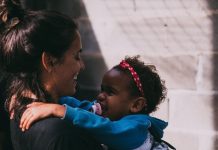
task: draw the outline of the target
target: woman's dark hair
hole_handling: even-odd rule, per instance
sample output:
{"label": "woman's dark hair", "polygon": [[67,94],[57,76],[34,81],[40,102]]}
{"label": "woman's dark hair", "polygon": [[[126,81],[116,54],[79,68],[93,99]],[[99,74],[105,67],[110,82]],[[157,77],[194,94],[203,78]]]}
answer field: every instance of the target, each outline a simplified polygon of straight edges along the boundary
{"label": "woman's dark hair", "polygon": [[[127,57],[124,59],[135,71],[138,75],[140,79],[142,86],[142,87],[144,94],[144,98],[146,99],[147,105],[141,112],[142,113],[149,114],[157,109],[157,105],[161,103],[166,97],[167,89],[166,89],[164,81],[162,80],[161,79],[156,70],[156,67],[153,65],[143,64],[145,63],[139,60],[139,56],[135,56],[133,57]],[[141,93],[136,85],[136,84],[129,70],[120,66],[121,65],[118,65],[113,68],[119,70],[127,74],[131,79],[129,86],[129,89],[131,89],[130,94],[132,96],[142,96]]]}
{"label": "woman's dark hair", "polygon": [[[45,93],[42,87],[38,78],[38,75],[40,71],[40,62],[41,56],[44,51],[48,53],[58,60],[60,60],[64,54],[68,49],[72,43],[76,36],[77,26],[74,21],[70,18],[66,16],[56,12],[50,11],[28,11],[21,8],[19,0],[0,0],[1,4],[0,5],[0,67],[10,76],[10,80],[8,82],[8,93],[6,106],[8,110],[14,112],[15,116],[19,118],[26,104],[32,101],[47,101],[45,97]],[[24,91],[29,91],[35,94],[39,98],[36,100],[29,100],[29,98],[23,96]],[[15,98],[15,100],[11,101]]]}

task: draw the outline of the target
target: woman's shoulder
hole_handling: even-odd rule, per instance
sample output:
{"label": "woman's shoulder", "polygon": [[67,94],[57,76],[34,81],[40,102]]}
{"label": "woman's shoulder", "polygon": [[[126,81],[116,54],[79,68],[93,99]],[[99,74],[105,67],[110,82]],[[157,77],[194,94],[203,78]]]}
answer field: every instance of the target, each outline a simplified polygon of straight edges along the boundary
{"label": "woman's shoulder", "polygon": [[19,122],[15,121],[17,120],[12,120],[10,121],[11,131],[12,136],[15,135],[15,136],[19,136],[18,138],[23,137],[21,138],[26,137],[28,140],[28,137],[31,137],[31,139],[37,138],[38,139],[51,139],[57,136],[62,135],[69,134],[75,131],[79,131],[75,129],[76,127],[69,123],[64,120],[62,120],[58,118],[48,118],[41,120],[34,123],[32,125],[29,129],[24,132],[23,133],[19,127]]}
{"label": "woman's shoulder", "polygon": [[20,143],[24,142],[25,140],[26,145],[30,144],[31,142],[31,149],[36,150],[34,149],[39,149],[44,150],[46,146],[47,148],[54,149],[51,147],[59,147],[58,150],[65,149],[70,149],[75,148],[79,150],[85,149],[91,147],[94,149],[92,150],[97,150],[101,148],[97,142],[93,140],[93,138],[88,134],[82,130],[76,127],[71,123],[64,120],[62,120],[58,118],[47,118],[42,120],[41,120],[33,124],[30,129],[24,132],[23,132],[19,129],[18,125],[15,121],[11,121],[12,136],[16,139],[20,139]]}
{"label": "woman's shoulder", "polygon": [[33,130],[37,132],[38,131],[44,132],[48,132],[59,131],[59,133],[62,132],[76,128],[74,125],[66,121],[59,118],[55,118],[51,117],[52,118],[48,118],[38,121],[32,125]]}
{"label": "woman's shoulder", "polygon": [[[76,127],[64,120],[58,118],[54,118],[50,117],[52,118],[46,118],[36,122],[32,124],[32,125],[29,130],[25,131],[25,134],[32,133],[34,133],[39,134],[40,132],[45,133],[51,133],[54,132],[54,135],[55,134],[63,134],[62,132],[70,130],[70,131],[74,129]],[[15,121],[16,120],[11,120],[11,126],[12,130],[14,129],[21,130],[17,127],[19,127],[19,122]],[[53,131],[59,131],[57,132],[56,132]]]}

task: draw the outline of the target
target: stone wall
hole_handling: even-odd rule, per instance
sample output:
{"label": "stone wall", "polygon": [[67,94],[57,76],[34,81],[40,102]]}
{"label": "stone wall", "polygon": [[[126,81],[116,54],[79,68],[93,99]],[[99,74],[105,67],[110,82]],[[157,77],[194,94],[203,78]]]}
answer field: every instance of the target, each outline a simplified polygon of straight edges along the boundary
{"label": "stone wall", "polygon": [[38,0],[38,3],[42,3],[39,8],[43,7],[49,9],[57,10],[70,16],[76,18],[79,24],[83,43],[83,55],[86,66],[86,70],[81,74],[80,79],[82,92],[77,95],[82,98],[95,97],[100,85],[103,74],[106,70],[116,64],[127,55],[141,55],[142,60],[148,63],[152,63],[156,65],[161,76],[166,82],[168,89],[168,97],[157,112],[152,114],[169,122],[169,126],[164,137],[164,139],[172,144],[179,150],[213,150],[218,149],[218,140],[217,136],[218,124],[218,87],[216,83],[218,83],[218,70],[216,66],[218,59],[218,41],[218,17],[218,2],[215,0],[60,0],[46,0],[43,2]]}
{"label": "stone wall", "polygon": [[[179,150],[210,150],[217,149],[218,145],[217,140],[218,118],[217,103],[217,88],[216,84],[218,79],[216,66],[218,53],[217,52],[217,14],[218,2],[214,0],[155,0],[85,0],[80,1],[84,6],[78,11],[85,11],[87,15],[83,15],[77,18],[83,23],[81,29],[83,38],[91,36],[86,34],[82,31],[91,30],[99,46],[88,50],[84,49],[87,58],[95,58],[92,60],[87,60],[89,67],[93,67],[88,71],[95,79],[91,79],[96,83],[84,84],[93,89],[98,87],[100,77],[102,73],[98,67],[93,69],[95,65],[99,65],[98,61],[100,62],[105,61],[104,70],[111,67],[119,62],[126,55],[135,55],[140,54],[142,59],[148,63],[152,63],[156,65],[161,75],[166,81],[168,89],[168,99],[161,105],[159,110],[153,114],[169,122],[169,126],[166,132],[164,139],[170,142]],[[95,42],[84,39],[84,45],[91,45]],[[84,74],[83,83],[86,76]],[[88,22],[88,25],[84,25]]]}

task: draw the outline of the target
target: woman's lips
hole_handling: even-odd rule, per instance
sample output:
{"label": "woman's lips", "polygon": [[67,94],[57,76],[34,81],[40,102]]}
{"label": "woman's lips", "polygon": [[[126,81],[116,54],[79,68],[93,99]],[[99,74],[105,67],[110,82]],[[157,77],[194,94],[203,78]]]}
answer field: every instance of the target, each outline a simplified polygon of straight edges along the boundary
{"label": "woman's lips", "polygon": [[78,72],[73,78],[73,82],[76,87],[77,84],[77,80]]}
{"label": "woman's lips", "polygon": [[76,73],[73,78],[74,80],[78,80],[77,79],[79,73]]}

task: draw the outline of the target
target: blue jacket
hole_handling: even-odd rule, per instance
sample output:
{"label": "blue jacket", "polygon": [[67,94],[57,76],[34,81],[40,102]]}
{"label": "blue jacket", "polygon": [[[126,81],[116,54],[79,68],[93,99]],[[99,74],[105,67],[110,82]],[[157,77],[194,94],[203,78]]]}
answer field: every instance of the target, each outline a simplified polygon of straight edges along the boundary
{"label": "blue jacket", "polygon": [[156,118],[152,117],[148,115],[140,114],[128,115],[124,117],[117,121],[110,121],[109,118],[105,118],[89,112],[93,103],[88,101],[80,101],[72,97],[62,97],[60,100],[60,104],[65,104],[66,108],[64,119],[70,120],[73,124],[81,128],[83,128],[90,132],[97,140],[106,145],[114,149],[124,150],[128,150],[137,148],[144,142],[147,137],[148,131],[156,138],[161,139],[163,136],[163,131],[166,127],[168,123]]}

